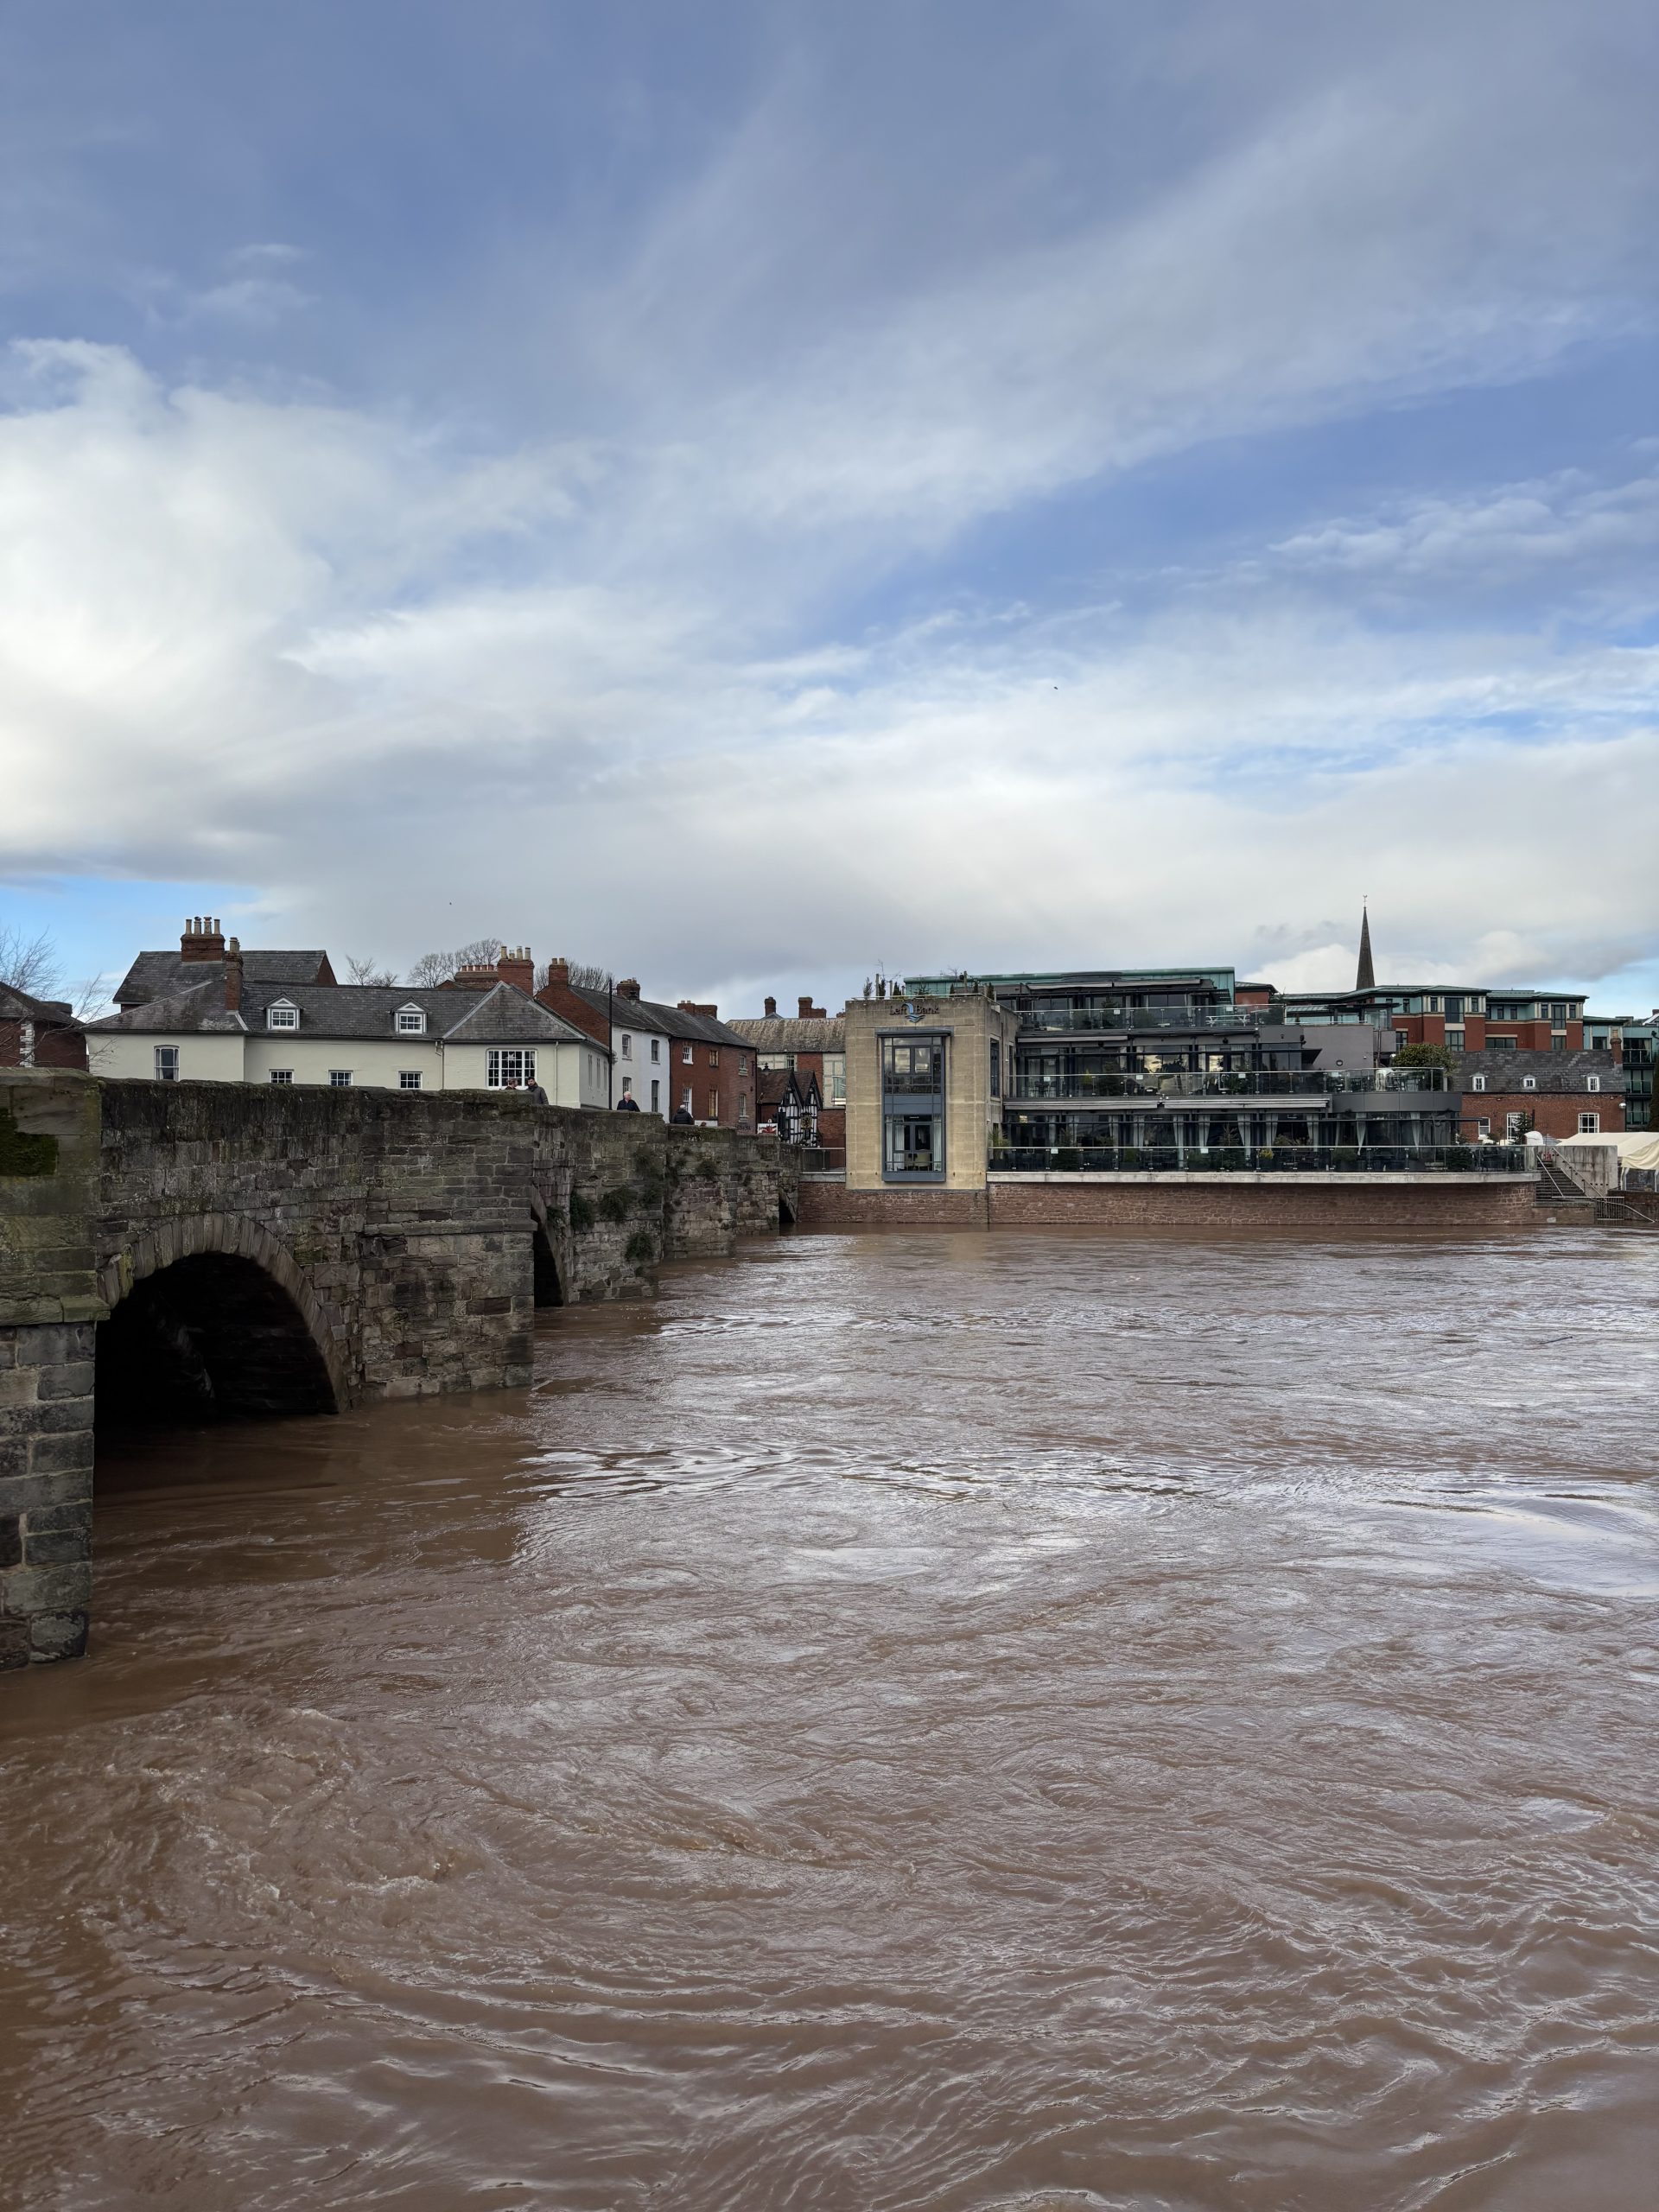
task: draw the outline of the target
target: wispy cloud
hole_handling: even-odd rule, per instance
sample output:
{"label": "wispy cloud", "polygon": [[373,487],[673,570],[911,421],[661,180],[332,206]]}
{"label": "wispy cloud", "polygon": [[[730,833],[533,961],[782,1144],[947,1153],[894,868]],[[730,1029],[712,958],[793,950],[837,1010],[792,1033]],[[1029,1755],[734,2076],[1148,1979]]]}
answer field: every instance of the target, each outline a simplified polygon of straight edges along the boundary
{"label": "wispy cloud", "polygon": [[[664,164],[618,185],[595,143],[569,156],[580,175],[480,209],[435,281],[435,241],[479,183],[483,136],[352,178],[330,206],[419,204],[397,230],[324,236],[294,146],[272,149],[213,240],[194,238],[142,286],[114,238],[110,290],[143,309],[125,338],[30,337],[0,374],[0,714],[10,746],[0,869],[239,878],[269,909],[409,956],[431,940],[434,884],[482,928],[583,943],[688,989],[811,971],[827,989],[880,962],[1236,957],[1285,980],[1338,981],[1359,891],[1373,893],[1389,955],[1422,975],[1601,975],[1659,953],[1650,868],[1659,731],[1659,489],[1641,407],[1589,438],[1562,411],[1548,459],[1494,429],[1505,391],[1566,389],[1588,362],[1654,359],[1659,160],[1638,76],[1620,62],[1642,20],[1616,0],[1600,32],[1544,3],[1308,26],[1270,6],[1242,45],[1230,10],[1199,6],[1115,47],[1091,22],[1014,47],[993,13],[937,15],[960,114],[899,98],[938,75],[895,29],[891,83],[867,81],[853,41],[818,17],[689,124],[661,85],[618,132]],[[904,107],[907,138],[870,124],[885,99]],[[1239,456],[1280,456],[1265,492]]]}

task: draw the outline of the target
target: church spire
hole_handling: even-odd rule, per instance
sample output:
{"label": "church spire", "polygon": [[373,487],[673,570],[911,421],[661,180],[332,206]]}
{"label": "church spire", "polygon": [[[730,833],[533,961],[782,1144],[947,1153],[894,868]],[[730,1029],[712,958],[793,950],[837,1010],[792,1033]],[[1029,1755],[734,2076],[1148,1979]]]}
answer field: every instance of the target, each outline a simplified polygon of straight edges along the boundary
{"label": "church spire", "polygon": [[1368,906],[1363,906],[1362,924],[1355,988],[1359,991],[1375,988],[1375,976],[1369,925]]}

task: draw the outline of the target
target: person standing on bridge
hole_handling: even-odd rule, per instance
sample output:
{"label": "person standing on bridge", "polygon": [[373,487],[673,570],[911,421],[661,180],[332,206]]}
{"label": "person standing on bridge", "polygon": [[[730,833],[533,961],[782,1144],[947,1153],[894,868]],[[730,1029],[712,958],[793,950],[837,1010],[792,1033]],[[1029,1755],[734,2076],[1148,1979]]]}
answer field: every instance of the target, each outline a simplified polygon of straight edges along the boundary
{"label": "person standing on bridge", "polygon": [[525,1077],[524,1087],[528,1096],[537,1103],[545,1107],[550,1103],[546,1092],[532,1073]]}

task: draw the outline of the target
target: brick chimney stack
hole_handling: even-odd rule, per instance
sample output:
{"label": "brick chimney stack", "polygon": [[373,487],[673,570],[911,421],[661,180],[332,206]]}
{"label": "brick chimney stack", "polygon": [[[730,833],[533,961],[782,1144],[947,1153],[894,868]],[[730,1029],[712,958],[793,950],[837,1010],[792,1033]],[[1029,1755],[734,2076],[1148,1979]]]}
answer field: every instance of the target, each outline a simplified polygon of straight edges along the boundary
{"label": "brick chimney stack", "polygon": [[549,963],[549,971],[546,988],[550,988],[556,986],[568,987],[569,983],[569,970],[568,960],[563,957],[553,957]]}
{"label": "brick chimney stack", "polygon": [[810,995],[801,995],[798,1001],[798,1018],[803,1020],[815,1019],[819,1020],[828,1020],[826,1010],[815,1005]]}
{"label": "brick chimney stack", "polygon": [[639,1000],[641,994],[640,985],[637,979],[628,978],[618,982],[615,985],[615,995],[620,998],[636,1001]]}
{"label": "brick chimney stack", "polygon": [[239,1012],[242,1000],[244,973],[243,959],[238,938],[233,935],[229,941],[225,957],[225,1007],[227,1011]]}
{"label": "brick chimney stack", "polygon": [[216,962],[224,959],[226,948],[219,921],[216,918],[195,917],[187,918],[181,940],[181,960],[191,963]]}
{"label": "brick chimney stack", "polygon": [[514,986],[529,995],[534,993],[534,963],[530,948],[524,946],[510,949],[504,946],[500,950],[496,964],[496,971],[500,980]]}
{"label": "brick chimney stack", "polygon": [[714,1004],[702,1004],[683,1000],[677,1002],[678,1010],[690,1014],[714,1019],[718,1019],[717,1006]]}
{"label": "brick chimney stack", "polygon": [[777,1002],[774,995],[767,995],[764,1001],[764,1014],[766,1018],[777,1018]]}

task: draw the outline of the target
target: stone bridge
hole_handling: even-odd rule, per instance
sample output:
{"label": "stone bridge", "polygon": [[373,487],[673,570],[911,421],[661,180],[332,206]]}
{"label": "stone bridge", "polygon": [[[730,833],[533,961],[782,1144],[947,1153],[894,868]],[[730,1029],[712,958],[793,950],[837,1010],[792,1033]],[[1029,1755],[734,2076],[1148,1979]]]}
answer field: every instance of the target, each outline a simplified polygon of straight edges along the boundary
{"label": "stone bridge", "polygon": [[649,1294],[660,1261],[730,1253],[741,1236],[770,1234],[794,1218],[798,1178],[775,1141],[666,1124],[654,1117],[543,1109],[521,1096],[116,1082],[54,1071],[0,1070],[0,1667],[80,1652],[87,1630],[94,1414],[105,1421],[331,1412],[371,1399],[528,1384],[537,1306]]}

